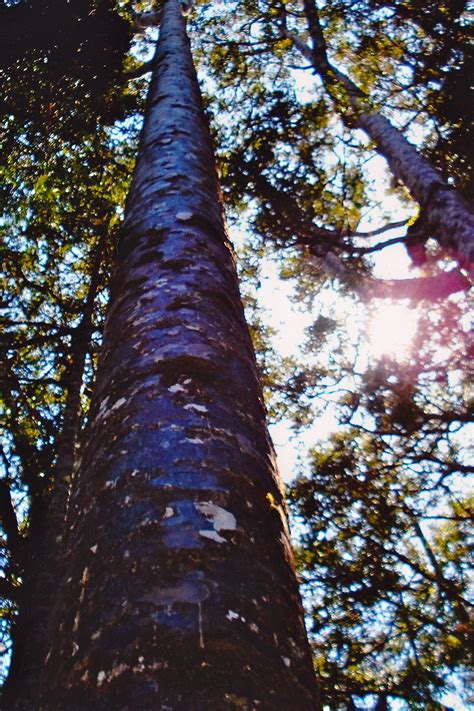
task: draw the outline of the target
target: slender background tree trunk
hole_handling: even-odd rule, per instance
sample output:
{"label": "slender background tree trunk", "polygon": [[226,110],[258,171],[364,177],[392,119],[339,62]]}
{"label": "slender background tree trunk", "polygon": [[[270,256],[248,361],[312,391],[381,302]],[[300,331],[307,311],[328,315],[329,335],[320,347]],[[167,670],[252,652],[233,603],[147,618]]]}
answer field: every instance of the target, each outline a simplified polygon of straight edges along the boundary
{"label": "slender background tree trunk", "polygon": [[65,375],[66,396],[61,431],[58,439],[56,460],[51,485],[46,485],[31,494],[33,499],[29,516],[29,529],[26,537],[22,539],[21,573],[23,581],[18,594],[18,613],[13,636],[13,653],[8,678],[2,692],[2,708],[9,711],[31,711],[37,704],[38,687],[46,651],[48,619],[54,600],[61,573],[61,542],[64,531],[68,486],[73,471],[78,434],[81,418],[81,396],[86,360],[93,328],[92,318],[99,285],[99,276],[102,265],[105,235],[100,240],[92,256],[94,261],[91,279],[82,317],[78,326],[73,330],[68,369]]}
{"label": "slender background tree trunk", "polygon": [[108,316],[103,353],[81,463],[73,483],[64,578],[53,617],[40,708],[46,710],[179,709],[206,711],[229,709],[319,709],[273,450],[265,425],[265,415],[252,346],[244,319],[232,253],[223,224],[212,148],[178,1],[166,0],[139,154],[123,229],[112,305]]}
{"label": "slender background tree trunk", "polygon": [[307,21],[311,47],[292,33],[284,29],[283,34],[288,37],[313,66],[314,70],[321,78],[339,113],[352,126],[361,129],[375,145],[375,149],[385,158],[394,177],[404,184],[420,208],[422,223],[419,227],[426,238],[433,237],[444,247],[451,251],[462,267],[474,275],[474,214],[471,207],[453,187],[447,184],[443,178],[391,122],[378,112],[372,110],[370,98],[345,74],[332,65],[328,59],[326,42],[319,18],[319,14],[314,0],[303,0],[303,6]]}

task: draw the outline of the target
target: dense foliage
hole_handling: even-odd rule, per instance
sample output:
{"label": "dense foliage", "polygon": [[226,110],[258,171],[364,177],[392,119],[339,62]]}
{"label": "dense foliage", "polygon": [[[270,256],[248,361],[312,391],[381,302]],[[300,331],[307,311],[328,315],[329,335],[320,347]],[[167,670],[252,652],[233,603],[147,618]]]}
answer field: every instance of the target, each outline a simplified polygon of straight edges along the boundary
{"label": "dense foliage", "polygon": [[[285,30],[308,42],[312,2],[199,2],[189,28],[203,74],[208,110],[217,142],[223,189],[233,220],[245,218],[250,234],[241,268],[252,292],[262,255],[278,253],[284,274],[297,280],[299,299],[313,309],[334,294],[330,314],[320,305],[303,362],[279,360],[271,350],[252,294],[248,302],[255,307],[255,338],[273,417],[290,416],[300,425],[319,415],[315,403],[330,403],[337,410],[341,429],[312,450],[306,470],[293,486],[290,499],[302,537],[297,552],[312,626],[311,635],[326,702],[330,708],[389,708],[396,698],[410,708],[441,708],[439,700],[451,677],[462,679],[469,662],[469,570],[468,525],[473,509],[467,493],[466,427],[471,417],[465,294],[456,294],[435,303],[420,300],[418,338],[406,361],[367,357],[347,328],[347,313],[360,313],[374,280],[374,256],[405,241],[414,263],[426,262],[418,277],[436,277],[451,265],[451,255],[431,241],[417,253],[404,226],[419,210],[398,181],[390,185],[370,168],[375,148],[355,126],[345,95],[318,75]],[[2,477],[0,482],[2,653],[7,661],[17,612],[28,598],[23,585],[34,538],[63,479],[68,483],[93,379],[116,248],[115,241],[133,161],[142,97],[142,80],[126,81],[124,67],[136,64],[140,47],[130,56],[132,4],[101,0],[74,2],[25,0],[0,4],[0,76],[4,91],[0,107],[2,164],[0,232],[3,238],[2,315]],[[414,0],[341,0],[316,6],[330,61],[358,87],[373,110],[385,112],[466,197],[472,197],[471,123],[465,81],[473,69],[465,2],[421,3]],[[384,237],[384,223],[396,220],[402,230]],[[134,9],[152,10],[142,1]]]}
{"label": "dense foliage", "polygon": [[43,2],[36,0],[25,0],[21,2],[5,2],[0,5],[0,77],[2,84],[0,112],[4,118],[3,141],[13,140],[19,122],[23,134],[46,135],[53,132],[79,139],[83,131],[94,131],[98,120],[111,122],[124,113],[127,101],[123,91],[123,62],[131,41],[130,23],[116,12],[114,0],[81,0],[73,2],[54,0]]}
{"label": "dense foliage", "polygon": [[[77,150],[59,140],[51,140],[41,161],[24,149],[11,155],[3,171],[5,190],[3,206],[8,215],[1,228],[4,238],[1,297],[3,310],[1,347],[2,359],[3,422],[2,453],[4,472],[1,509],[6,538],[3,542],[4,580],[15,588],[12,599],[15,604],[21,603],[21,590],[18,586],[30,553],[29,545],[38,535],[36,524],[41,525],[45,507],[52,498],[59,470],[70,467],[81,422],[85,414],[99,346],[111,267],[114,261],[116,233],[130,168],[129,147],[102,132],[85,139]],[[18,522],[11,514],[12,503],[17,510]]]}
{"label": "dense foliage", "polygon": [[472,405],[469,394],[469,344],[462,304],[450,303],[421,316],[412,353],[401,362],[389,357],[367,363],[359,356],[353,369],[336,368],[333,372],[342,393],[337,402],[341,429],[311,451],[308,472],[298,478],[291,490],[292,505],[303,530],[298,556],[313,622],[315,656],[328,702],[334,709],[374,698],[380,704],[403,698],[411,708],[437,708],[437,692],[446,686],[454,669],[468,686],[472,644],[470,601],[469,530],[474,510],[467,482],[473,468],[466,455],[467,436],[466,423],[472,421]]}
{"label": "dense foliage", "polygon": [[[115,243],[133,158],[136,129],[130,117],[126,128],[106,126],[124,117],[124,108],[136,107],[136,91],[124,85],[122,67],[131,36],[130,24],[116,13],[111,3],[23,3],[1,5],[2,44],[0,70],[3,88],[1,109],[1,188],[2,279],[1,283],[2,441],[2,479],[0,508],[3,532],[2,545],[2,594],[6,597],[2,625],[2,657],[10,660],[11,634],[17,610],[29,605],[30,584],[21,584],[28,579],[46,521],[61,526],[60,505],[54,516],[51,501],[63,498],[75,455],[78,432],[85,416],[99,347],[109,280],[116,253]],[[22,645],[20,633],[16,646]]]}

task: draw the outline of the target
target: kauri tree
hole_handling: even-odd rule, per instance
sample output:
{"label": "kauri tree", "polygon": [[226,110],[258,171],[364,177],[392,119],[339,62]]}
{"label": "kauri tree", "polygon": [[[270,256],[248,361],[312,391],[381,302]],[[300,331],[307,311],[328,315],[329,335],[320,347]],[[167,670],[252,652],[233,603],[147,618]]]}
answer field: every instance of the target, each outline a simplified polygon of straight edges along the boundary
{"label": "kauri tree", "polygon": [[[186,36],[179,3],[25,1],[1,5],[2,150],[4,175],[2,231],[5,235],[3,299],[8,309],[2,341],[2,378],[6,419],[0,492],[4,658],[14,653],[2,700],[4,708],[248,708],[318,708],[287,536],[283,497],[266,428],[258,372],[243,316],[207,129]],[[466,199],[470,198],[467,101],[462,100],[470,59],[464,3],[441,3],[427,9],[414,2],[341,2],[199,3],[190,20],[205,83],[226,200],[234,215],[249,208],[257,257],[267,245],[279,250],[286,275],[298,275],[300,294],[315,299],[330,287],[352,299],[389,296],[431,303],[417,346],[419,358],[401,366],[390,360],[360,368],[342,349],[341,323],[321,315],[312,330],[312,348],[325,353],[325,339],[339,342],[328,361],[279,375],[265,362],[264,382],[299,422],[307,419],[313,394],[329,399],[333,382],[347,391],[338,404],[342,431],[312,452],[309,471],[296,482],[290,497],[304,534],[297,554],[312,624],[311,639],[325,704],[332,708],[389,707],[394,699],[415,708],[434,708],[451,670],[461,674],[468,662],[468,601],[466,523],[471,511],[461,483],[470,470],[457,434],[469,420],[462,292],[468,289],[473,230]],[[394,178],[392,187],[413,215],[406,232],[389,239],[381,237],[394,221],[377,229],[358,227],[374,188],[364,166],[368,150],[386,157]],[[420,277],[382,282],[373,278],[373,255],[404,242]],[[141,111],[145,116],[135,172],[121,225]],[[154,27],[162,24],[155,57],[140,66],[138,59],[154,42]],[[315,88],[308,96],[302,88],[302,72]],[[142,37],[127,57],[133,30]],[[442,338],[446,361],[435,361]],[[152,76],[146,106],[144,100],[147,74]],[[419,215],[407,198],[406,187],[419,206]]]}

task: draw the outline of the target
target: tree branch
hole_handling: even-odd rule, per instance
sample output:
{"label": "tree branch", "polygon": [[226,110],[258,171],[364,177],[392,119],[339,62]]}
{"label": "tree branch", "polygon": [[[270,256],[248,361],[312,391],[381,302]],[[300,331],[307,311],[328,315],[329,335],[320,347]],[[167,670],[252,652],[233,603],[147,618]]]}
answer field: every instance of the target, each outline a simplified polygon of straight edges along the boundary
{"label": "tree branch", "polygon": [[132,28],[133,32],[138,33],[143,33],[147,29],[153,27],[157,27],[161,24],[162,14],[161,10],[152,12],[136,13],[133,16],[133,24]]}
{"label": "tree branch", "polygon": [[402,237],[393,238],[384,242],[380,242],[370,247],[354,248],[353,252],[355,252],[359,255],[363,255],[371,253],[380,251],[386,248],[406,241],[406,236],[400,236]]}
{"label": "tree branch", "polygon": [[[11,496],[10,487],[5,479],[0,479],[0,521],[8,540],[9,547],[16,562],[19,562],[18,557],[21,552],[22,539],[19,532],[17,519]],[[5,455],[2,448],[2,456],[5,457]]]}
{"label": "tree branch", "polygon": [[149,61],[137,66],[126,72],[125,72],[124,76],[126,80],[130,80],[134,79],[139,78],[152,71],[153,67],[153,60],[149,60]]}
{"label": "tree branch", "polygon": [[470,290],[471,281],[457,269],[446,272],[441,272],[431,277],[396,280],[383,280],[375,279],[370,281],[364,295],[368,299],[380,298],[401,299],[410,299],[416,301],[426,300],[433,301],[444,299],[454,293]]}
{"label": "tree branch", "polygon": [[[409,299],[417,302],[422,300],[433,301],[444,299],[454,293],[470,290],[472,283],[458,268],[445,272],[441,272],[431,277],[393,280],[371,279],[361,283],[356,289],[360,296],[365,300],[380,299],[391,299],[396,300]],[[353,273],[340,258],[328,250],[325,255],[320,261],[321,267],[331,276],[346,281],[354,282]]]}
{"label": "tree branch", "polygon": [[399,220],[401,221],[392,222],[375,229],[367,231],[362,232],[356,231],[351,233],[351,236],[358,237],[369,238],[385,233],[385,232],[404,227],[407,225],[407,220]]}

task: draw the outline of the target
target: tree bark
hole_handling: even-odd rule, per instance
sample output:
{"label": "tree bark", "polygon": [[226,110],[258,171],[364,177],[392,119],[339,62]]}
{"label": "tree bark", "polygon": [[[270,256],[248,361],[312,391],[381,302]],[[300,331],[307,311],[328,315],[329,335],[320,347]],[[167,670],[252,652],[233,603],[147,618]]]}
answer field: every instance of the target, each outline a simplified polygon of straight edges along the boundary
{"label": "tree bark", "polygon": [[425,238],[433,237],[444,247],[453,252],[460,265],[474,275],[474,215],[471,208],[460,194],[451,186],[444,179],[387,118],[370,108],[370,98],[361,91],[348,76],[332,65],[328,59],[325,39],[314,0],[303,0],[311,43],[310,47],[298,37],[284,29],[283,34],[292,40],[295,46],[311,63],[315,71],[319,75],[342,117],[352,126],[363,130],[375,145],[377,151],[385,158],[394,177],[403,183],[420,207]]}
{"label": "tree bark", "polygon": [[273,449],[265,424],[265,414],[252,347],[241,305],[232,250],[227,237],[218,192],[213,153],[179,2],[166,0],[136,168],[130,192],[120,246],[115,284],[81,463],[73,482],[64,578],[53,615],[39,708],[46,710],[181,709],[185,711],[221,711],[225,709],[309,709],[319,708]]}

